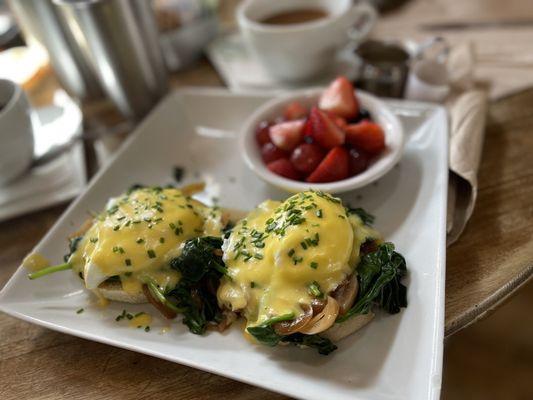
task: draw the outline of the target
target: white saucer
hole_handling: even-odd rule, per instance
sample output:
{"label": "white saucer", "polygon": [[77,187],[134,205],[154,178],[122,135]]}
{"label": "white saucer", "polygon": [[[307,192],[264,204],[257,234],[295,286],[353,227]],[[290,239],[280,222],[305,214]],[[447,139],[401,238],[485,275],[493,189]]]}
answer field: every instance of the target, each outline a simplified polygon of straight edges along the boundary
{"label": "white saucer", "polygon": [[[79,194],[84,187],[86,182],[85,166],[81,144],[76,144],[68,151],[46,164],[33,168],[16,180],[5,186],[0,187],[0,222],[7,219],[69,200]],[[75,102],[62,90],[57,90],[54,96],[53,104],[35,110],[33,121],[34,127],[35,149],[35,157],[39,157],[55,147],[69,142],[74,136],[79,134],[82,128],[82,114]]]}
{"label": "white saucer", "polygon": [[338,75],[343,75],[352,80],[356,79],[358,68],[358,61],[351,50],[347,49],[339,53],[337,59],[333,61],[332,68],[321,77],[309,82],[303,82],[296,84],[289,84],[285,82],[280,82],[271,77],[248,51],[240,33],[233,33],[218,37],[207,48],[207,55],[231,91],[247,92],[282,91],[311,86],[324,86]]}

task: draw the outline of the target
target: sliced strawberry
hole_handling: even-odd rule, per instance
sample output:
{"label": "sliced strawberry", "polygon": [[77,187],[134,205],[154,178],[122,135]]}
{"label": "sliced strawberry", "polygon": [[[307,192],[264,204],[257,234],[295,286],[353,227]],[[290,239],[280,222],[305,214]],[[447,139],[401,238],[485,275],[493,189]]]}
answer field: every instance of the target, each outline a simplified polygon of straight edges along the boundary
{"label": "sliced strawberry", "polygon": [[306,180],[311,183],[330,182],[337,181],[347,178],[349,175],[349,158],[348,151],[343,147],[336,147],[331,149],[326,156],[314,171],[308,177]]}
{"label": "sliced strawberry", "polygon": [[270,142],[265,144],[261,147],[261,156],[265,164],[267,164],[281,158],[287,158],[288,156],[287,152],[284,151],[274,145],[274,144]]}
{"label": "sliced strawberry", "polygon": [[354,88],[350,81],[345,76],[340,76],[331,83],[321,96],[319,102],[319,108],[325,111],[331,112],[340,117],[348,119],[357,116],[359,107],[355,94]]}
{"label": "sliced strawberry", "polygon": [[345,133],[329,118],[327,114],[315,107],[312,107],[309,118],[311,122],[313,132],[312,137],[319,145],[327,149],[342,145],[345,140]]}
{"label": "sliced strawberry", "polygon": [[307,113],[307,109],[300,103],[296,101],[294,101],[286,106],[283,113],[284,118],[288,121],[293,120],[304,118],[306,117]]}
{"label": "sliced strawberry", "polygon": [[269,129],[271,124],[267,121],[262,121],[257,126],[255,131],[256,139],[260,147],[267,143],[271,142],[269,134]]}
{"label": "sliced strawberry", "polygon": [[290,159],[295,168],[299,171],[303,173],[308,174],[315,170],[315,169],[320,163],[324,157],[326,153],[321,147],[316,144],[303,143],[296,147],[292,154]]}
{"label": "sliced strawberry", "polygon": [[326,112],[326,113],[329,117],[340,129],[344,130],[348,124],[347,120],[344,118],[336,116],[334,113],[330,112]]}
{"label": "sliced strawberry", "polygon": [[282,122],[274,125],[270,127],[269,132],[270,138],[273,143],[278,147],[283,150],[290,151],[296,147],[303,139],[303,130],[305,122],[304,120],[296,120],[294,121]]}
{"label": "sliced strawberry", "polygon": [[377,124],[368,120],[364,120],[356,124],[348,125],[346,129],[346,141],[356,147],[372,155],[376,155],[382,151],[385,147],[385,136],[382,128]]}
{"label": "sliced strawberry", "polygon": [[290,179],[297,180],[301,178],[300,174],[294,167],[290,161],[286,158],[282,158],[268,164],[267,167],[270,171],[276,174]]}
{"label": "sliced strawberry", "polygon": [[349,174],[352,176],[356,175],[366,170],[368,166],[369,160],[369,156],[363,151],[356,148],[351,148],[349,151]]}

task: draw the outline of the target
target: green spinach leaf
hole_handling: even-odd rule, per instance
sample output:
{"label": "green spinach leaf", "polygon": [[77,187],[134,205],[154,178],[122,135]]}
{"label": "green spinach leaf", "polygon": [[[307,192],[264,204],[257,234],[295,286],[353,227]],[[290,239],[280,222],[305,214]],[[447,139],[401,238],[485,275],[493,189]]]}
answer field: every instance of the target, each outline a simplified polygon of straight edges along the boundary
{"label": "green spinach leaf", "polygon": [[203,334],[209,322],[219,323],[222,319],[222,313],[218,305],[216,294],[220,279],[226,271],[222,258],[221,248],[223,239],[215,237],[201,237],[188,240],[185,244],[182,253],[170,262],[170,266],[181,273],[181,278],[177,286],[165,295],[173,300],[176,306],[182,310],[184,324],[188,326],[191,332],[197,334]]}
{"label": "green spinach leaf", "polygon": [[337,322],[342,322],[354,315],[359,314],[365,314],[369,312],[373,304],[376,304],[390,314],[398,313],[402,307],[407,307],[406,288],[401,282],[402,277],[406,275],[406,263],[404,257],[395,251],[393,243],[384,243],[379,245],[377,250],[362,257],[357,269],[359,284],[359,292],[355,302],[350,310],[337,320]]}
{"label": "green spinach leaf", "polygon": [[362,208],[356,208],[346,207],[346,211],[348,215],[353,214],[357,215],[361,219],[364,224],[369,226],[374,222],[375,218],[374,216]]}
{"label": "green spinach leaf", "polygon": [[300,333],[296,333],[291,335],[285,336],[281,339],[282,342],[286,342],[298,345],[304,345],[313,348],[317,349],[318,353],[323,355],[327,355],[336,350],[337,346],[328,339],[321,336],[317,334],[311,335],[307,335]]}
{"label": "green spinach leaf", "polygon": [[276,333],[273,325],[274,323],[289,320],[294,318],[294,314],[291,313],[272,318],[258,326],[246,328],[247,330],[256,340],[265,345],[273,347],[281,342],[294,344],[295,345],[304,345],[318,350],[319,354],[327,355],[338,348],[329,339],[316,335],[307,335],[299,333],[288,335],[280,335]]}

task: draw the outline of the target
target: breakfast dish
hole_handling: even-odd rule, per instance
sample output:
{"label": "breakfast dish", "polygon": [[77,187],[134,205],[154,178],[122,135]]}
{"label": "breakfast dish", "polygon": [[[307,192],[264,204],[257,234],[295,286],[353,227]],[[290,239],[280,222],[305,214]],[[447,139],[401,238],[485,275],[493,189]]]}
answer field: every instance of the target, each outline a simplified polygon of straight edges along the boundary
{"label": "breakfast dish", "polygon": [[24,266],[32,271],[28,278],[34,279],[63,270],[72,270],[81,280],[86,289],[90,290],[105,304],[108,300],[130,303],[152,303],[166,318],[173,319],[179,314],[184,314],[184,322],[194,334],[204,333],[208,325],[217,325],[225,319],[216,306],[216,298],[210,287],[216,288],[220,277],[225,270],[222,263],[220,250],[223,218],[219,208],[206,206],[190,196],[203,189],[203,185],[191,185],[180,190],[170,187],[145,187],[137,185],[118,197],[110,199],[105,210],[86,222],[81,229],[70,237],[70,252],[66,256],[63,264],[51,266],[38,254],[30,254],[24,261]]}
{"label": "breakfast dish", "polygon": [[345,208],[340,199],[320,191],[309,191],[296,194],[282,202],[269,200],[262,203],[236,225],[226,237],[223,248],[227,271],[218,290],[219,303],[230,311],[240,313],[246,320],[246,332],[260,343],[272,346],[291,343],[318,349],[319,354],[328,354],[337,348],[333,343],[356,331],[372,319],[374,305],[390,313],[396,313],[406,306],[406,288],[399,282],[406,272],[405,258],[394,251],[394,245],[383,242],[379,233],[369,226],[373,218],[362,209]]}
{"label": "breakfast dish", "polygon": [[345,208],[340,199],[319,191],[301,192],[282,202],[267,200],[235,225],[226,229],[223,240],[224,217],[219,207],[207,207],[190,195],[202,189],[204,185],[191,185],[180,190],[170,187],[147,187],[136,185],[119,197],[110,199],[105,210],[86,222],[82,228],[70,237],[70,251],[63,264],[51,266],[38,254],[30,254],[24,261],[25,268],[33,270],[28,276],[33,279],[64,270],[72,270],[102,302],[150,303],[169,320],[183,313],[183,321],[193,333],[203,334],[209,326],[224,330],[240,315],[247,319],[246,332],[261,343],[273,346],[279,343],[288,343],[317,348],[320,354],[328,354],[337,348],[332,341],[338,341],[363,326],[373,318],[372,308],[374,304],[393,314],[406,306],[406,288],[400,282],[406,271],[405,261],[391,243],[383,243],[379,234],[368,225],[374,219],[362,209]]}
{"label": "breakfast dish", "polygon": [[[178,320],[169,321],[155,312],[150,304],[134,304],[112,301],[104,308],[100,307],[94,295],[83,287],[80,278],[70,270],[29,280],[25,269],[20,267],[0,292],[0,311],[40,327],[188,366],[300,399],[317,400],[328,398],[343,400],[358,398],[387,399],[439,399],[444,323],[445,231],[447,176],[446,111],[437,105],[385,100],[373,108],[364,103],[364,93],[359,93],[361,103],[383,127],[388,128],[379,117],[382,106],[403,123],[406,141],[401,163],[373,184],[342,194],[342,204],[361,206],[376,217],[373,226],[405,256],[409,271],[403,282],[408,288],[408,306],[395,316],[377,311],[373,320],[362,329],[335,343],[339,349],[326,358],[313,349],[300,351],[292,346],[268,347],[251,343],[245,339],[239,322],[223,333],[209,332],[203,335],[189,334],[189,328]],[[109,198],[127,190],[129,183],[138,182],[164,187],[175,182],[172,172],[176,165],[184,168],[181,185],[204,181],[206,189],[193,197],[208,206],[219,204],[232,210],[251,210],[266,199],[283,200],[290,196],[262,180],[249,168],[239,152],[242,125],[256,110],[274,99],[267,93],[252,94],[232,93],[222,89],[192,88],[172,92],[127,139],[117,154],[92,181],[33,250],[54,263],[60,262],[66,251],[66,238],[84,224],[89,210],[104,211]],[[152,315],[149,332],[131,326],[127,317],[115,323],[125,308],[133,317],[142,311]],[[198,127],[207,127],[237,133],[232,137],[198,135]],[[252,130],[250,132],[251,148],[257,148]]]}
{"label": "breakfast dish", "polygon": [[360,107],[353,85],[347,78],[340,76],[334,80],[321,95],[318,103],[309,109],[296,100],[284,106],[283,115],[278,116],[274,121],[261,121],[256,128],[256,138],[261,154],[262,159],[270,171],[285,178],[312,183],[336,182],[359,174],[365,171],[375,158],[385,150],[385,133],[381,126],[373,121],[368,111]]}

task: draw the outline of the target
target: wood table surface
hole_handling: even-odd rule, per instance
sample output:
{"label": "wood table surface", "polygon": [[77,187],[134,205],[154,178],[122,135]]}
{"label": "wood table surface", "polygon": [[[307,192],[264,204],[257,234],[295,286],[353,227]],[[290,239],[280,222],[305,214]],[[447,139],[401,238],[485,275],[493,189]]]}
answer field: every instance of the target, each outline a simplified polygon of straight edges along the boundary
{"label": "wood table surface", "polygon": [[[447,260],[445,334],[450,335],[483,317],[508,298],[533,275],[533,116],[533,89],[490,103],[489,114],[483,156],[479,174],[479,196],[473,216],[461,238],[447,250]],[[70,336],[24,322],[0,313],[0,399],[53,399],[69,397],[80,399],[111,398],[156,399],[220,399],[221,395],[234,399],[280,399],[286,397],[238,382],[159,359]],[[68,205],[64,204],[0,223],[0,289],[6,283],[23,258],[51,227]],[[172,78],[174,88],[183,85],[221,86],[222,82],[209,63],[203,61],[192,70],[178,74]],[[43,94],[52,83],[48,83],[39,89]]]}

